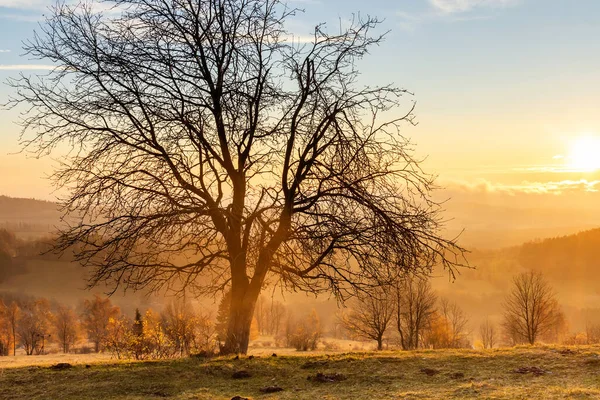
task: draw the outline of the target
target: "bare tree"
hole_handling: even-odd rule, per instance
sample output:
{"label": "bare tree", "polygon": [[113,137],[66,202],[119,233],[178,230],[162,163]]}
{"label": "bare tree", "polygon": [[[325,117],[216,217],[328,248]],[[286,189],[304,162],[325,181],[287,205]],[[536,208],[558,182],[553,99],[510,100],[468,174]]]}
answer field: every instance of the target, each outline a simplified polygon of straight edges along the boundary
{"label": "bare tree", "polygon": [[480,324],[480,329],[479,331],[484,348],[485,349],[490,349],[494,347],[496,343],[496,328],[494,324],[487,317],[484,322]]}
{"label": "bare tree", "polygon": [[50,303],[45,299],[39,299],[35,300],[28,300],[23,303],[21,309],[21,316],[17,328],[17,334],[24,349],[27,355],[38,354],[42,354],[45,350],[45,345],[51,334],[52,315],[50,309]]}
{"label": "bare tree", "polygon": [[10,330],[10,326],[8,322],[8,308],[2,299],[0,299],[0,356],[5,356],[9,355],[10,349],[12,346],[12,338]]}
{"label": "bare tree", "polygon": [[180,356],[187,355],[193,350],[196,339],[198,324],[207,325],[206,317],[202,315],[198,315],[191,305],[184,301],[180,300],[169,303],[164,309],[161,314],[162,325],[165,333],[173,343],[176,351]]}
{"label": "bare tree", "polygon": [[505,299],[503,328],[506,336],[514,342],[525,342],[533,345],[539,337],[550,330],[558,321],[561,312],[553,291],[543,276],[541,272],[530,271],[522,273],[514,277],[512,290]]}
{"label": "bare tree", "polygon": [[109,298],[103,298],[97,295],[95,295],[93,299],[89,300],[89,299],[84,300],[83,306],[82,323],[87,332],[88,339],[94,343],[95,352],[101,351],[108,334],[109,320],[117,318],[120,314],[120,310],[117,306],[113,306]]}
{"label": "bare tree", "polygon": [[17,329],[20,318],[20,309],[18,304],[13,300],[7,308],[6,313],[6,317],[8,325],[10,328],[12,335],[13,352],[13,356],[16,356],[17,333]]}
{"label": "bare tree", "polygon": [[199,295],[229,288],[233,292],[224,352],[246,352],[255,303],[269,275],[286,286],[314,292],[329,291],[342,297],[358,287],[366,288],[390,281],[405,271],[429,270],[434,262],[441,263],[453,273],[463,252],[454,241],[440,236],[439,207],[431,198],[432,178],[422,172],[400,130],[403,123],[412,121],[413,102],[400,102],[408,92],[393,86],[360,86],[357,62],[384,38],[371,32],[379,25],[378,19],[355,17],[345,28],[330,34],[324,25],[316,25],[310,44],[298,44],[284,28],[285,19],[296,12],[277,0],[222,0],[192,1],[116,0],[118,13],[99,15],[88,5],[58,4],[25,50],[29,56],[54,63],[57,67],[47,75],[10,81],[17,93],[11,105],[24,104],[29,111],[23,115],[23,147],[41,156],[66,143],[75,148],[54,175],[57,185],[67,189],[63,209],[82,220],[62,232],[59,251],[77,244],[76,259],[95,270],[90,283],[108,282],[134,289],[194,289]]}
{"label": "bare tree", "polygon": [[258,329],[261,334],[277,336],[284,321],[284,317],[286,312],[286,308],[284,304],[275,300],[273,295],[270,296],[270,302],[261,294],[257,302],[255,313],[255,318],[257,322]]}
{"label": "bare tree", "polygon": [[269,324],[268,333],[273,336],[277,337],[284,321],[284,318],[287,312],[287,308],[282,302],[271,299],[271,303],[268,310],[268,318]]}
{"label": "bare tree", "polygon": [[79,320],[73,308],[63,305],[58,305],[54,314],[54,324],[57,337],[60,346],[61,346],[63,353],[68,353],[78,340],[80,331],[79,328]]}
{"label": "bare tree", "polygon": [[449,348],[458,348],[465,347],[467,344],[466,340],[469,333],[468,329],[469,319],[463,310],[455,302],[451,302],[445,298],[440,299],[440,313],[444,320],[447,327],[446,331],[448,332],[447,343],[442,347]]}
{"label": "bare tree", "polygon": [[216,333],[215,324],[210,314],[206,313],[197,313],[194,323],[194,343],[193,350],[200,352],[205,352],[213,355],[218,346],[218,342]]}
{"label": "bare tree", "polygon": [[587,322],[586,323],[586,330],[585,332],[586,344],[596,344],[600,343],[600,324],[595,324]]}
{"label": "bare tree", "polygon": [[548,343],[562,343],[569,336],[570,328],[566,316],[559,306],[555,314],[554,323],[550,327],[538,336],[539,340]]}
{"label": "bare tree", "polygon": [[286,345],[295,348],[300,351],[315,350],[317,347],[322,334],[320,319],[315,309],[314,309],[309,313],[300,317],[288,312],[285,330],[285,335]]}
{"label": "bare tree", "polygon": [[432,289],[430,284],[427,279],[416,277],[408,276],[395,285],[396,303],[396,313],[395,317],[397,329],[399,333],[401,346],[405,350],[418,348],[421,336],[428,325],[435,311],[435,305],[437,300],[437,296]]}
{"label": "bare tree", "polygon": [[342,322],[347,330],[357,336],[367,339],[375,340],[377,343],[377,349],[382,351],[383,345],[383,339],[391,323],[395,313],[394,298],[391,289],[382,288],[374,292],[366,293],[360,293],[347,312],[342,314]]}
{"label": "bare tree", "polygon": [[258,298],[255,309],[254,317],[256,321],[258,330],[261,335],[267,333],[268,325],[268,307],[265,303],[265,298],[261,294]]}

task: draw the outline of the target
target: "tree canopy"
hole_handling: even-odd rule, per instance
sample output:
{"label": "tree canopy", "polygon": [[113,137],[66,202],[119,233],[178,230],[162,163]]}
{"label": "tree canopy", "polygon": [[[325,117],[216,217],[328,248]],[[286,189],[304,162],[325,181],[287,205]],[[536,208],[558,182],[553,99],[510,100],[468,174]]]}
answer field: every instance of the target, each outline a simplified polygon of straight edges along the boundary
{"label": "tree canopy", "polygon": [[310,42],[295,41],[283,23],[298,12],[277,0],[117,0],[111,13],[96,11],[89,2],[76,5],[58,3],[25,49],[28,55],[57,65],[49,74],[12,80],[16,93],[12,105],[25,104],[23,146],[41,156],[66,146],[71,150],[54,175],[57,185],[65,190],[64,211],[80,219],[63,231],[58,249],[64,250],[77,243],[77,259],[94,270],[91,284],[106,282],[132,289],[192,289],[199,295],[232,288],[227,351],[245,351],[254,303],[265,283],[278,283],[297,290],[345,294],[390,282],[405,273],[427,273],[437,262],[454,271],[463,249],[440,234],[440,207],[430,197],[434,179],[422,172],[409,143],[400,133],[401,126],[412,123],[414,103],[407,91],[394,85],[368,86],[360,83],[358,63],[384,36],[372,33],[380,22],[376,18],[355,16],[345,27],[330,33],[325,25],[316,25]]}

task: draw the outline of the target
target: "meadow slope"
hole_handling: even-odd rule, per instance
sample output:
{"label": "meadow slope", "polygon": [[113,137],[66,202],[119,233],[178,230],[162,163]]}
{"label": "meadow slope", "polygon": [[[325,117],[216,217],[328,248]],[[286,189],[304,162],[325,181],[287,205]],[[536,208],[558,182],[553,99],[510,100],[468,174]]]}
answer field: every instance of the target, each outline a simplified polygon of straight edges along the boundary
{"label": "meadow slope", "polygon": [[[600,398],[600,347],[538,347],[481,351],[467,350],[361,353],[309,356],[264,356],[251,359],[216,358],[208,360],[197,358],[149,362],[98,362],[90,364],[76,364],[67,370],[55,370],[46,365],[24,366],[3,369],[0,373],[0,399],[150,399],[154,398],[187,399],[231,399],[236,396],[252,399],[439,399],[461,398],[524,399]],[[284,391],[268,394],[261,393],[261,389],[269,386],[280,386]],[[332,378],[332,382],[320,382],[311,378],[321,372]],[[251,376],[234,380],[232,374],[244,370]]]}

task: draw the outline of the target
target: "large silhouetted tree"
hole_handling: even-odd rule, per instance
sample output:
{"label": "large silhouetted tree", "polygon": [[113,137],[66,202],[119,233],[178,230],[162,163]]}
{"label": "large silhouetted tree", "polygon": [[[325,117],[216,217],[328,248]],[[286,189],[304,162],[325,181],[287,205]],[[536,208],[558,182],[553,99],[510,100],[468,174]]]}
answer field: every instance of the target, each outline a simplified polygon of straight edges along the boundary
{"label": "large silhouetted tree", "polygon": [[12,80],[17,93],[13,104],[25,104],[29,111],[23,115],[24,147],[41,154],[70,147],[71,151],[54,175],[59,186],[65,188],[64,210],[81,219],[63,232],[59,250],[77,244],[77,259],[95,270],[90,284],[113,282],[133,289],[194,288],[199,295],[230,288],[232,297],[224,352],[246,351],[254,307],[265,282],[278,282],[301,290],[333,292],[340,295],[389,281],[401,272],[428,269],[437,261],[452,269],[458,264],[455,257],[461,253],[455,242],[439,236],[438,206],[430,199],[431,177],[422,173],[399,129],[404,122],[412,122],[412,101],[404,107],[400,100],[408,92],[394,86],[365,86],[359,83],[358,61],[383,38],[372,34],[378,20],[358,17],[331,32],[323,25],[316,25],[310,41],[297,41],[285,30],[284,21],[297,12],[276,0],[118,0],[111,13],[100,14],[89,5],[58,4],[34,38],[25,47],[28,55],[57,65],[48,75]]}

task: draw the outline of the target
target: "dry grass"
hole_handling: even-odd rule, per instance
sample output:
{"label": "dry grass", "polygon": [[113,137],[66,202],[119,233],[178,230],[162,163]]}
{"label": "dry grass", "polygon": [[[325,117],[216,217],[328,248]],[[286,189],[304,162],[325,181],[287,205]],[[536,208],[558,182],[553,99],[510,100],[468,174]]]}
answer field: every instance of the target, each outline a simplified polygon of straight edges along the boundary
{"label": "dry grass", "polygon": [[0,357],[0,370],[8,368],[20,368],[34,366],[49,366],[58,363],[85,364],[94,364],[110,362],[115,360],[109,354],[103,353],[98,354],[94,353],[90,354],[64,354],[60,353],[44,355],[39,355],[25,356],[27,355],[17,353],[16,357],[9,356],[7,357]]}
{"label": "dry grass", "polygon": [[[456,398],[521,399],[541,398],[600,399],[600,347],[561,348],[557,347],[522,348],[487,351],[462,350],[336,354],[330,355],[259,357],[248,359],[217,358],[209,360],[189,359],[159,362],[114,362],[98,361],[87,368],[82,363],[64,371],[56,371],[44,366],[34,366],[3,369],[0,373],[0,399],[144,399],[161,398],[184,399],[230,399],[235,395],[255,399],[443,399]],[[306,378],[318,372],[344,374],[345,380],[324,383]],[[514,373],[521,367],[536,367],[543,371],[542,375]],[[262,394],[259,389],[271,385],[281,386],[285,391],[272,394]],[[232,379],[232,373],[244,369],[252,376],[245,379]]]}

